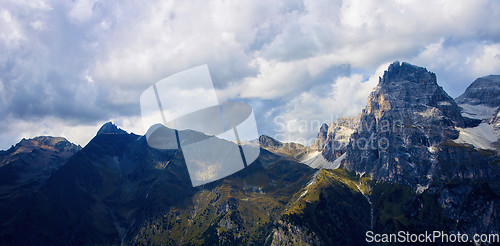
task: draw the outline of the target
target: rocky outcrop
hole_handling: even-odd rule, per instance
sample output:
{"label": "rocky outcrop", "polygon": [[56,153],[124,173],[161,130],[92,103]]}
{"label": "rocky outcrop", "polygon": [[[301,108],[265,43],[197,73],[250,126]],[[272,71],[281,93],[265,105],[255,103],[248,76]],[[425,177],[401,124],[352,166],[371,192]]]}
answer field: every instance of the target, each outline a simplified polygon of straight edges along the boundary
{"label": "rocky outcrop", "polygon": [[477,79],[466,89],[464,93],[455,99],[461,108],[464,116],[483,120],[483,122],[491,125],[495,118],[500,107],[500,75],[491,75],[483,77]]}
{"label": "rocky outcrop", "polygon": [[127,134],[127,132],[119,128],[114,124],[111,122],[107,122],[101,127],[97,133],[97,135],[104,134]]}
{"label": "rocky outcrop", "polygon": [[273,232],[273,241],[274,245],[365,245],[364,235],[366,231],[371,229],[372,222],[371,203],[363,194],[360,189],[365,190],[365,183],[353,174],[341,169],[333,170],[322,169],[317,171],[304,188],[303,188],[293,196],[281,218]]}
{"label": "rocky outcrop", "polygon": [[351,140],[351,136],[355,130],[359,126],[360,115],[353,117],[341,117],[335,122],[331,122],[329,126],[323,125],[317,138],[314,143],[316,148],[320,151],[322,155],[327,161],[332,162],[339,158],[346,152],[347,146]]}
{"label": "rocky outcrop", "polygon": [[500,75],[489,75],[475,80],[466,90],[462,95],[455,99],[462,109],[462,114],[467,117],[474,118],[482,121],[481,124],[476,127],[470,128],[457,128],[460,132],[459,138],[457,142],[474,146],[476,148],[493,150],[500,154],[500,122],[499,118],[500,102]]}
{"label": "rocky outcrop", "polygon": [[454,100],[459,104],[479,105],[483,105],[496,108],[500,106],[500,75],[491,75],[483,77],[477,79],[468,87],[464,93]]}
{"label": "rocky outcrop", "polygon": [[271,137],[265,135],[261,135],[258,140],[260,147],[273,153],[284,156],[287,156],[295,160],[300,160],[303,156],[308,154],[313,149],[308,146],[306,146],[293,142],[289,142],[283,143]]}
{"label": "rocky outcrop", "polygon": [[272,236],[271,246],[290,245],[302,245],[306,246],[313,245],[325,245],[317,236],[314,232],[310,232],[307,227],[299,226],[294,225],[280,220],[277,225],[275,230],[273,231]]}
{"label": "rocky outcrop", "polygon": [[[318,151],[322,151],[323,150],[327,140],[329,131],[329,125],[325,123],[323,123],[320,128],[319,131],[319,132],[315,140],[311,146],[312,146],[314,150]],[[334,124],[334,122],[329,123],[332,124]]]}
{"label": "rocky outcrop", "polygon": [[48,177],[56,170],[60,168],[72,155],[81,149],[81,147],[71,143],[63,137],[57,137],[42,136],[31,139],[23,139],[16,145],[5,151],[0,151],[0,194],[2,189],[17,189],[23,187],[31,190],[43,184]]}
{"label": "rocky outcrop", "polygon": [[[336,130],[346,127],[343,119],[322,128],[316,141],[316,146],[322,145],[322,154],[331,161],[341,160],[341,167],[377,181],[372,187],[370,198],[374,204],[375,230],[389,232],[404,229],[432,228],[453,232],[480,233],[497,231],[500,219],[497,212],[500,208],[500,197],[493,187],[498,187],[499,169],[499,154],[490,146],[498,144],[498,140],[493,143],[499,124],[498,93],[498,76],[489,76],[476,80],[457,101],[464,103],[459,105],[438,85],[435,74],[424,68],[405,63],[393,62],[380,80],[378,85],[368,97],[368,103],[356,120],[350,120],[352,134],[339,135]],[[347,138],[349,143],[343,148],[329,148],[327,143],[338,143]],[[402,210],[400,216],[407,221],[400,221],[394,213],[395,206]],[[480,109],[495,109],[484,117]]]}
{"label": "rocky outcrop", "polygon": [[[450,160],[444,159],[452,153],[458,152],[455,148],[462,147],[448,144],[459,137],[458,129],[476,126],[481,122],[462,115],[462,110],[454,100],[437,84],[436,75],[424,68],[406,63],[401,63],[396,61],[390,66],[368,98],[368,104],[358,116],[350,118],[341,118],[327,126],[323,125],[313,146],[321,150],[324,158],[332,162],[342,156],[342,163],[345,168],[361,173],[369,174],[375,179],[383,180],[405,184],[415,187],[426,187],[433,179],[433,175],[444,165],[438,165],[439,160],[446,162],[457,162],[457,160]],[[483,169],[478,178],[487,173],[488,168],[486,160],[480,158],[474,161],[480,162]],[[467,176],[467,172],[475,172],[466,168],[459,172],[458,176]]]}
{"label": "rocky outcrop", "polygon": [[380,80],[378,85],[368,98],[368,104],[361,114],[359,126],[351,137],[351,141],[348,146],[345,167],[351,170],[372,175],[374,178],[408,184],[412,186],[428,182],[430,173],[434,172],[436,155],[430,148],[444,142],[458,138],[459,133],[454,126],[465,126],[468,120],[461,115],[460,109],[454,101],[437,83],[435,74],[430,72],[423,68],[406,63],[395,62],[391,64]]}
{"label": "rocky outcrop", "polygon": [[273,138],[266,135],[261,135],[259,138],[259,143],[261,147],[268,149],[274,149],[276,150],[282,148],[284,144],[281,142]]}

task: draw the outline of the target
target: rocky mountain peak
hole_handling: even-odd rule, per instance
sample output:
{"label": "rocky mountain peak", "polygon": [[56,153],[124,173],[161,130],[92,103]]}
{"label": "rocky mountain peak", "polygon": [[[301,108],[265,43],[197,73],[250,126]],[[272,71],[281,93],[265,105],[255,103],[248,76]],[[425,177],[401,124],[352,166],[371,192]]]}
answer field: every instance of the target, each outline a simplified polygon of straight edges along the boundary
{"label": "rocky mountain peak", "polygon": [[325,123],[323,123],[320,128],[319,131],[319,132],[313,144],[312,143],[313,148],[317,150],[321,150],[323,149],[326,142],[328,136],[328,132],[329,126]]}
{"label": "rocky mountain peak", "polygon": [[35,150],[42,150],[47,151],[51,153],[56,152],[61,153],[65,152],[69,152],[73,153],[81,149],[81,147],[70,142],[66,139],[62,137],[39,136],[31,139],[27,139],[23,138],[20,142],[6,151],[3,151],[3,155],[9,156],[14,155],[21,153],[29,153]]}
{"label": "rocky mountain peak", "polygon": [[481,105],[492,107],[500,107],[500,75],[491,75],[483,77],[477,79],[468,87],[464,93],[455,99],[458,104]]}
{"label": "rocky mountain peak", "polygon": [[30,139],[23,139],[13,147],[5,151],[0,151],[0,196],[6,192],[12,190],[16,190],[16,199],[26,199],[25,195],[39,188],[53,172],[61,167],[75,153],[81,150],[80,146],[76,145],[61,137],[40,136]]}
{"label": "rocky mountain peak", "polygon": [[272,148],[276,149],[282,147],[283,143],[269,136],[265,135],[261,135],[259,138],[259,144],[264,148]]}
{"label": "rocky mountain peak", "polygon": [[355,130],[358,126],[360,121],[360,115],[353,117],[339,117],[336,122],[330,122],[330,125],[324,124],[322,125],[318,134],[312,146],[315,151],[320,151],[324,159],[329,161],[333,161],[343,155],[350,140],[350,137]]}
{"label": "rocky mountain peak", "polygon": [[408,124],[439,124],[451,126],[464,126],[469,123],[461,114],[461,110],[456,103],[437,83],[436,75],[424,68],[407,63],[400,63],[396,61],[389,66],[388,70],[386,70],[378,85],[368,98],[368,103],[364,111],[367,114],[371,114],[378,120],[382,119],[387,112],[392,112],[388,114],[397,114],[399,119]]}
{"label": "rocky mountain peak", "polygon": [[399,61],[395,61],[389,66],[388,70],[384,72],[383,78],[380,78],[380,83],[382,86],[388,84],[392,82],[401,82],[405,81],[420,84],[426,84],[437,85],[436,75],[430,72],[425,68],[416,66],[405,62],[401,63]]}
{"label": "rocky mountain peak", "polygon": [[39,136],[32,139],[22,139],[20,143],[18,144],[21,146],[26,146],[42,147],[42,148],[46,146],[49,147],[56,147],[57,145],[66,144],[71,144],[68,140],[62,137],[41,136]]}
{"label": "rocky mountain peak", "polygon": [[328,130],[328,125],[325,123],[323,123],[320,128],[320,133],[326,133]]}
{"label": "rocky mountain peak", "polygon": [[97,135],[104,134],[127,134],[127,132],[119,128],[114,124],[111,122],[107,122],[101,127],[97,133]]}
{"label": "rocky mountain peak", "polygon": [[[396,61],[389,66],[380,80],[378,85],[369,96],[367,105],[360,115],[343,123],[339,121],[328,129],[329,143],[324,146],[322,153],[323,157],[331,162],[341,158],[345,168],[361,173],[366,173],[375,178],[409,185],[413,187],[426,187],[431,183],[435,174],[439,172],[437,166],[437,159],[442,158],[450,163],[454,162],[449,157],[445,157],[453,147],[442,144],[458,140],[459,134],[457,128],[476,125],[480,122],[462,116],[461,109],[457,104],[437,83],[436,75],[424,68],[407,63]],[[476,170],[468,169],[459,175],[468,175]],[[460,150],[453,154],[459,153],[465,161],[467,154]],[[453,165],[460,166],[455,162]]]}

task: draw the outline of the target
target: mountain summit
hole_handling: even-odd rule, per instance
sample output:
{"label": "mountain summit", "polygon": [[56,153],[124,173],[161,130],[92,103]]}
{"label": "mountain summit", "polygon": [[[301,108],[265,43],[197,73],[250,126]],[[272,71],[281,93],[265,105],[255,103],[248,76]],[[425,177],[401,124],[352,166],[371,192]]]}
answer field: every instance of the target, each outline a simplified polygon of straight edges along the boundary
{"label": "mountain summit", "polygon": [[[493,192],[498,186],[500,153],[499,134],[494,132],[500,132],[498,94],[495,89],[499,86],[498,76],[488,76],[476,80],[458,100],[460,105],[439,86],[435,74],[422,67],[396,61],[389,66],[368,98],[368,103],[359,115],[350,118],[342,117],[328,125],[322,125],[313,147],[319,151],[310,155],[312,161],[304,161],[312,167],[333,168],[339,171],[346,170],[356,173],[362,179],[377,180],[368,187],[370,195],[366,195],[372,211],[371,227],[378,231],[390,233],[399,230],[423,230],[440,229],[445,228],[470,234],[487,231],[498,231],[500,219],[496,212],[500,210],[500,198],[497,192]],[[485,108],[489,113],[482,117]],[[300,211],[311,209],[307,206]],[[303,193],[314,192],[308,189]]]}
{"label": "mountain summit", "polygon": [[500,107],[500,75],[491,75],[483,77],[477,79],[468,87],[464,93],[455,99],[457,103],[461,104],[478,105],[484,105],[490,107]]}
{"label": "mountain summit", "polygon": [[5,151],[0,151],[0,194],[8,187],[12,188],[32,190],[43,184],[48,177],[56,170],[62,166],[72,155],[81,149],[81,147],[71,143],[67,139],[60,137],[40,136],[32,139],[23,139],[16,145]]}
{"label": "mountain summit", "polygon": [[500,109],[500,75],[491,75],[483,77],[477,79],[466,89],[464,93],[455,99],[456,101],[463,110],[463,114],[468,117],[480,119],[486,122],[494,122],[498,117],[498,113]]}
{"label": "mountain summit", "polygon": [[409,64],[404,62],[400,64],[398,60],[390,65],[387,71],[385,71],[383,77],[379,79],[379,84],[371,94],[368,99],[368,103],[364,111],[365,116],[371,114],[378,120],[382,119],[389,120],[402,120],[404,124],[439,124],[449,126],[455,125],[460,126],[466,125],[467,121],[461,114],[460,109],[457,104],[437,83],[436,75],[424,68]]}
{"label": "mountain summit", "polygon": [[[480,121],[467,118],[461,115],[461,109],[457,104],[437,83],[435,74],[422,67],[396,61],[392,63],[379,81],[379,84],[369,96],[367,105],[359,116],[359,122],[350,135],[350,141],[346,148],[346,155],[343,163],[345,167],[356,172],[369,174],[374,178],[396,182],[416,187],[428,187],[437,174],[441,178],[452,179],[458,176],[464,176],[481,177],[488,168],[487,162],[476,152],[449,145],[460,136],[458,128],[464,128],[478,125]],[[465,165],[471,161],[475,165]],[[455,157],[450,157],[451,151]],[[477,169],[479,163],[482,168]]]}
{"label": "mountain summit", "polygon": [[114,124],[111,122],[107,122],[101,127],[97,133],[97,135],[104,134],[127,134],[127,132],[119,128]]}
{"label": "mountain summit", "polygon": [[436,75],[430,72],[425,68],[417,66],[404,62],[400,63],[398,60],[389,65],[388,70],[385,71],[383,77],[378,79],[381,85],[387,84],[393,82],[409,82],[418,84],[422,84],[437,85],[436,80]]}

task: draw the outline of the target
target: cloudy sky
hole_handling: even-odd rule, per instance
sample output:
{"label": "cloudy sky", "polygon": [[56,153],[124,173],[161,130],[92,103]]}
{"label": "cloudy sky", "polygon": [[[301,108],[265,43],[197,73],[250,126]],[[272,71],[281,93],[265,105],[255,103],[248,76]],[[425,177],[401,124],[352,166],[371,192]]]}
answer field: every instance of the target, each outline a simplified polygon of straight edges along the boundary
{"label": "cloudy sky", "polygon": [[342,115],[355,115],[365,106],[366,98],[387,65],[395,60],[404,61],[425,67],[437,74],[439,84],[453,97],[459,96],[475,78],[490,74],[500,74],[500,2],[495,0],[429,1],[394,0],[372,1],[353,0],[301,1],[248,0],[236,1],[201,1],[35,0],[1,0],[0,8],[0,149],[6,149],[21,139],[42,135],[64,136],[73,142],[84,145],[94,136],[100,125],[110,120],[129,132],[144,134],[140,113],[139,97],[145,89],[166,76],[203,64],[208,64],[218,95],[225,100],[246,101],[254,107],[260,133],[288,140],[306,142],[315,136],[321,122],[328,122]]}

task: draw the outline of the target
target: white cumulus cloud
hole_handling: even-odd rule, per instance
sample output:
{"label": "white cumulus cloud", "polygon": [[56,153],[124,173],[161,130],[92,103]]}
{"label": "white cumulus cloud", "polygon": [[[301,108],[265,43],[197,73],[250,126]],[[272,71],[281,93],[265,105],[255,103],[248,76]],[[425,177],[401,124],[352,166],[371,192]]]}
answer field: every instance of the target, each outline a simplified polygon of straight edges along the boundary
{"label": "white cumulus cloud", "polygon": [[[379,71],[379,65],[399,60],[426,67],[437,74],[439,83],[454,97],[460,95],[475,78],[490,74],[500,74],[499,50],[500,40],[500,2],[493,0],[466,0],[458,2],[449,0],[388,0],[376,1],[348,0],[287,1],[275,0],[253,0],[231,1],[207,0],[184,1],[164,0],[143,1],[59,0],[5,0],[0,2],[0,79],[1,83],[0,116],[5,121],[1,126],[0,138],[4,141],[0,149],[16,142],[20,136],[70,133],[57,131],[62,125],[95,128],[97,124],[113,119],[124,123],[128,127],[140,129],[131,119],[140,119],[139,98],[143,90],[166,76],[203,64],[208,64],[218,95],[225,100],[246,100],[251,102],[263,133],[275,134],[272,117],[281,116],[283,120],[329,121],[331,115],[354,114],[365,102],[373,82],[370,78]],[[299,130],[289,131],[290,138],[309,138],[310,134]],[[31,127],[46,120],[44,127]],[[292,128],[299,129],[297,123],[290,123]],[[95,133],[86,132],[88,139]]]}

